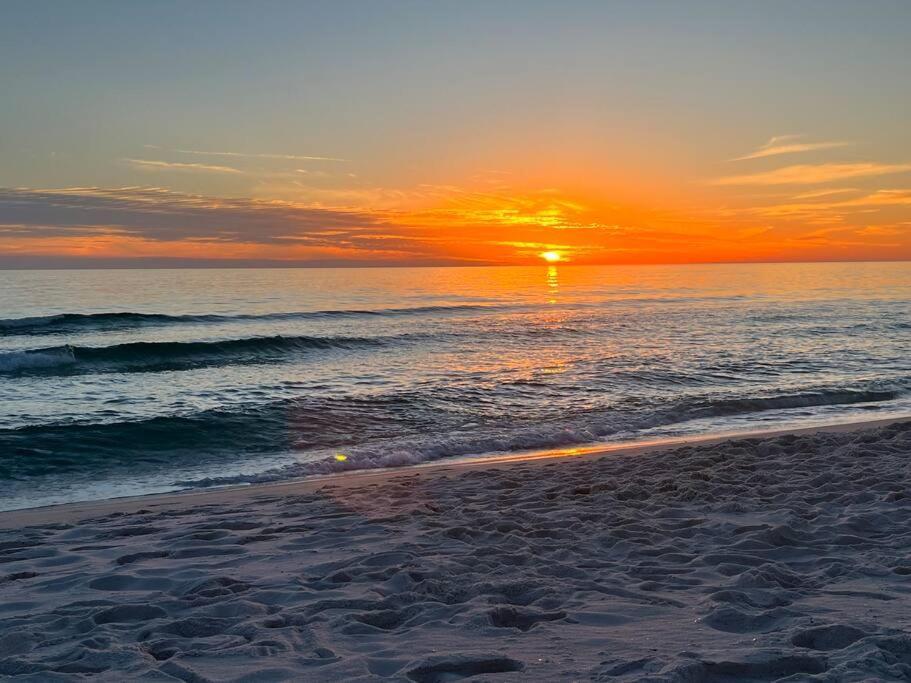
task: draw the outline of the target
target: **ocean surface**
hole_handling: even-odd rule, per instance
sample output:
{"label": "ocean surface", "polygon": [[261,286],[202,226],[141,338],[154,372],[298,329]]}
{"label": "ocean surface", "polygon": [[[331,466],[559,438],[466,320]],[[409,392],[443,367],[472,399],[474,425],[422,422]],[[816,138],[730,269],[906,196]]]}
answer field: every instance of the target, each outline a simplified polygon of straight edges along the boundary
{"label": "ocean surface", "polygon": [[0,510],[196,487],[279,480],[345,470],[409,465],[450,458],[648,438],[911,414],[911,264],[904,263],[762,265],[235,270],[0,271]]}

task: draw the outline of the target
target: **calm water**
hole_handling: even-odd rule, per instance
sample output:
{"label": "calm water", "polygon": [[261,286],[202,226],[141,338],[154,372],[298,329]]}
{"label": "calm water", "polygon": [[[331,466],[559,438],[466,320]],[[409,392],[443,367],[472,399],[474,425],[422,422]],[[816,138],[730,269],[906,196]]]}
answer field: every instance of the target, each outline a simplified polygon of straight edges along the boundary
{"label": "calm water", "polygon": [[272,480],[338,470],[421,463],[442,458],[664,435],[766,427],[783,423],[880,417],[910,412],[911,362],[911,263],[862,264],[392,269],[72,271],[0,271],[0,507],[5,509],[196,486]]}

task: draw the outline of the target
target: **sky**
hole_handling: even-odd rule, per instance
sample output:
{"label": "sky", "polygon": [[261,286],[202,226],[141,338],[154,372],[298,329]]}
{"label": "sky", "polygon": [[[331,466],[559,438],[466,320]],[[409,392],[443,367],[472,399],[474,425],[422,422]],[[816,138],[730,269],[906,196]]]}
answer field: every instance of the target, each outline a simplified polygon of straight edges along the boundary
{"label": "sky", "polygon": [[168,2],[4,0],[0,28],[0,267],[61,267],[207,265],[464,265],[537,263],[545,252],[569,263],[655,263],[911,259],[911,40],[911,4],[904,0],[702,1],[487,1]]}

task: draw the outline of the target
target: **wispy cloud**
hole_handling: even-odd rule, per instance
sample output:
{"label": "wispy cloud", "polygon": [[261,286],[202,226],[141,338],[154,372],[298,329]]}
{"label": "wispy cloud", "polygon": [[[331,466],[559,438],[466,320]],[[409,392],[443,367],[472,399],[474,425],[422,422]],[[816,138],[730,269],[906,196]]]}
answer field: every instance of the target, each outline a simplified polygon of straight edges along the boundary
{"label": "wispy cloud", "polygon": [[299,169],[295,169],[295,173],[311,177],[319,178],[330,177],[333,175],[324,171],[312,171],[312,170],[297,168]]}
{"label": "wispy cloud", "polygon": [[900,189],[876,190],[875,191],[858,197],[836,201],[799,202],[773,205],[750,209],[752,213],[773,217],[799,217],[804,219],[815,216],[820,217],[828,217],[860,212],[865,212],[882,208],[911,206],[911,190]]}
{"label": "wispy cloud", "polygon": [[852,143],[841,141],[819,142],[800,142],[802,135],[786,135],[773,137],[765,144],[749,154],[733,159],[735,161],[755,159],[786,154],[790,154],[831,149],[847,146]]}
{"label": "wispy cloud", "polygon": [[911,206],[911,190],[899,189],[884,189],[875,192],[864,197],[845,201],[840,203],[841,206]]}
{"label": "wispy cloud", "polygon": [[127,158],[122,160],[134,167],[142,170],[165,171],[198,172],[234,174],[241,174],[244,172],[239,169],[227,166],[192,163],[168,162],[167,161]]}
{"label": "wispy cloud", "polygon": [[906,227],[902,226],[901,227],[892,225],[893,226],[867,226],[857,231],[857,234],[862,236],[881,237],[885,237],[898,236],[907,234],[908,230]]}
{"label": "wispy cloud", "polygon": [[863,163],[838,163],[795,165],[759,173],[724,177],[711,181],[715,185],[743,185],[760,186],[783,185],[805,185],[836,181],[847,179],[901,173],[911,171],[911,164],[883,164],[872,162]]}
{"label": "wispy cloud", "polygon": [[794,199],[812,199],[825,197],[842,194],[858,192],[857,188],[843,188],[839,189],[826,189],[802,193],[794,196]]}
{"label": "wispy cloud", "polygon": [[189,149],[169,149],[154,145],[145,145],[146,148],[153,149],[159,149],[189,155],[243,158],[283,160],[304,161],[315,161],[344,162],[348,160],[340,158],[323,156],[316,156],[289,154],[263,153],[249,153],[230,151],[220,151]]}

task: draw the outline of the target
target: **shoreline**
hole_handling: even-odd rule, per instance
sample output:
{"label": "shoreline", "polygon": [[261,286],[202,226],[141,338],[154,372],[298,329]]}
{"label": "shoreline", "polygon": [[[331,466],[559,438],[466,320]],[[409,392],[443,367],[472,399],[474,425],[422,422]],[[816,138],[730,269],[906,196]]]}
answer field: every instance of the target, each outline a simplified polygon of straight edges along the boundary
{"label": "shoreline", "polygon": [[377,681],[436,683],[479,677],[499,683],[591,680],[648,683],[797,680],[910,680],[911,668],[911,422],[907,417],[632,445],[506,456],[495,462],[480,460],[230,489],[50,508],[6,515],[4,523],[32,521],[0,532],[0,677],[26,682],[91,680],[184,682]]}
{"label": "shoreline", "polygon": [[818,433],[835,433],[874,429],[896,423],[911,421],[911,415],[877,419],[829,422],[797,427],[774,427],[767,430],[736,431],[618,442],[613,444],[601,444],[442,460],[403,467],[357,470],[273,482],[195,489],[67,503],[5,511],[0,511],[0,530],[52,523],[73,522],[96,516],[114,514],[128,514],[143,508],[170,509],[187,504],[237,503],[256,498],[261,494],[285,493],[291,495],[313,492],[325,486],[357,487],[382,481],[399,475],[452,474],[468,470],[508,467],[520,463],[533,464],[561,459],[598,459],[602,457],[642,454],[688,446],[711,445],[746,439],[764,439],[787,435],[800,435]]}

